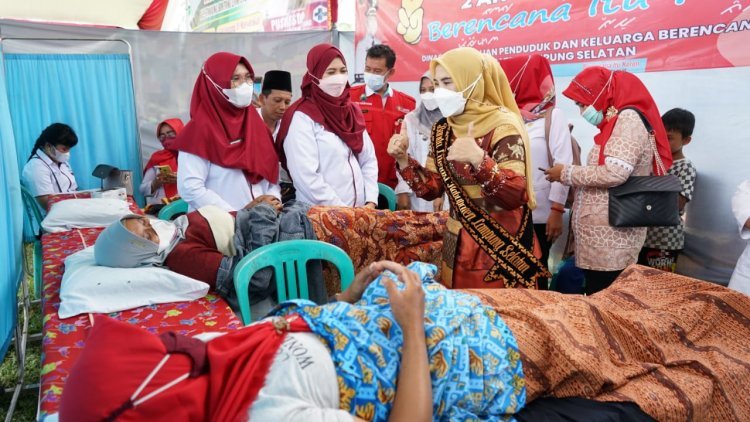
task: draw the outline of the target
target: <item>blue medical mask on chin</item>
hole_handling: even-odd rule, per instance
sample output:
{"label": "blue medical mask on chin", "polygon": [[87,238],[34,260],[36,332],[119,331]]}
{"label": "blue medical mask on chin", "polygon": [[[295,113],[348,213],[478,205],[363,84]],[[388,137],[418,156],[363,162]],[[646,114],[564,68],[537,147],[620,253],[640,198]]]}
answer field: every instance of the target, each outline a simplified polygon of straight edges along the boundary
{"label": "blue medical mask on chin", "polygon": [[602,122],[604,117],[602,111],[598,111],[591,105],[587,106],[581,114],[584,119],[593,125],[598,126]]}

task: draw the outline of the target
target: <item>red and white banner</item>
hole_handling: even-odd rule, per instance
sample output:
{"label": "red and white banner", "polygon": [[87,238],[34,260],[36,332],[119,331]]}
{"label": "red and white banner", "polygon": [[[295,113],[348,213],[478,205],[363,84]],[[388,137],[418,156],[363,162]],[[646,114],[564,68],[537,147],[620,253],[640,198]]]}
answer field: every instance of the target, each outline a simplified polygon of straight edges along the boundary
{"label": "red and white banner", "polygon": [[743,66],[750,66],[750,0],[740,0],[551,0],[521,1],[512,0],[357,0],[356,69],[362,71],[366,49],[377,43],[389,44],[396,51],[398,69],[393,81],[416,81],[428,68],[431,59],[452,48],[469,46],[499,58],[535,53],[548,56],[557,75],[574,75],[586,65],[594,63],[613,68],[641,72]]}

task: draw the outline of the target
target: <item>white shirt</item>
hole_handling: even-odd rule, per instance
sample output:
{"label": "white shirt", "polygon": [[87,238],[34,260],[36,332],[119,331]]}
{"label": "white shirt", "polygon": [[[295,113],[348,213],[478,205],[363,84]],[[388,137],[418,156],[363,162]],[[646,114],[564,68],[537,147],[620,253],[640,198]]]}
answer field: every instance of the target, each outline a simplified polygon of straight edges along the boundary
{"label": "white shirt", "polygon": [[[289,177],[288,173],[279,165],[279,182],[291,183],[291,179]],[[275,127],[273,132],[272,137],[275,143],[280,127],[281,119],[275,122]],[[257,110],[262,120],[263,116],[260,108],[257,108]]]}
{"label": "white shirt", "polygon": [[354,419],[350,414],[339,408],[339,390],[336,372],[329,352],[318,337],[310,333],[288,333],[278,351],[264,384],[249,411],[249,421],[330,422],[350,422]]}
{"label": "white shirt", "polygon": [[22,178],[26,186],[35,197],[61,193],[76,192],[78,188],[71,166],[67,163],[56,163],[50,159],[48,155],[41,150],[37,150],[30,160],[25,164],[22,173]]}
{"label": "white shirt", "polygon": [[147,198],[147,204],[160,204],[163,202],[161,201],[166,195],[163,186],[161,186],[154,192],[152,192],[152,183],[156,178],[157,172],[155,167],[151,167],[145,172],[142,183],[139,188],[139,190],[143,196]]}
{"label": "white shirt", "polygon": [[[277,120],[275,124],[275,128],[272,134],[273,140],[275,141],[279,131],[280,125],[281,120]],[[261,108],[260,107],[256,109],[262,120],[263,118],[263,116]],[[264,119],[264,123],[265,125],[265,121]]]}
{"label": "white shirt", "polygon": [[367,132],[363,132],[364,140],[363,148],[358,156],[335,134],[326,130],[304,113],[298,111],[294,113],[284,145],[288,168],[295,187],[297,200],[314,205],[347,206],[362,206],[369,202],[378,203],[378,168],[373,144]]}
{"label": "white shirt", "polygon": [[226,211],[235,211],[243,208],[255,198],[262,195],[271,195],[280,199],[280,186],[264,179],[256,184],[250,185],[242,170],[222,167],[196,155],[184,152],[180,152],[178,156],[178,164],[177,183],[179,194],[189,205],[189,212],[208,205],[214,205]]}
{"label": "white shirt", "polygon": [[527,130],[531,145],[531,152],[533,171],[533,184],[537,206],[532,212],[534,224],[546,224],[550,213],[551,201],[563,204],[566,202],[569,187],[558,182],[550,183],[539,167],[547,169],[558,163],[563,164],[571,164],[573,159],[571,136],[567,121],[562,110],[558,108],[553,108],[551,118],[549,147],[554,163],[548,163],[547,142],[545,138],[545,119],[541,118],[526,124]]}
{"label": "white shirt", "polygon": [[[407,135],[409,142],[408,151],[408,155],[425,167],[427,160],[430,147],[430,133],[422,133],[419,126],[419,122],[415,111],[407,114],[404,119],[407,126]],[[411,209],[415,211],[430,212],[435,211],[433,201],[428,201],[416,196],[406,182],[402,179],[401,174],[397,172],[398,183],[395,189],[396,194],[408,193],[410,199]],[[449,203],[446,199],[443,204],[443,209],[447,211]]]}
{"label": "white shirt", "polygon": [[[740,237],[744,240],[750,240],[750,231],[745,227],[745,223],[750,217],[750,180],[746,180],[739,185],[737,190],[732,199],[732,211],[737,221],[739,227]],[[730,288],[741,292],[750,296],[750,244],[749,242],[738,260],[728,286]]]}

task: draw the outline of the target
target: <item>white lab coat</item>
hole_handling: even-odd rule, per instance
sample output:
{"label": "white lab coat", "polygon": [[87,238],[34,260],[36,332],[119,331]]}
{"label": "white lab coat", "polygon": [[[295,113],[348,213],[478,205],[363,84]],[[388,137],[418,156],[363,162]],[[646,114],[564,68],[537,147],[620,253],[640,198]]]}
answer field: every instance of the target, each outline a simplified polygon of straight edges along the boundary
{"label": "white lab coat", "polygon": [[[739,229],[740,237],[744,240],[750,240],[750,231],[745,227],[745,223],[750,217],[750,180],[746,180],[739,185],[737,190],[732,199],[732,211],[737,221]],[[732,276],[729,283],[728,287],[741,292],[750,296],[750,242],[749,242],[737,262]]]}
{"label": "white lab coat", "polygon": [[151,167],[145,172],[142,183],[139,188],[139,190],[143,196],[147,198],[147,204],[162,204],[162,199],[166,196],[163,186],[161,186],[154,192],[152,192],[152,182],[156,179],[157,171],[155,167]]}
{"label": "white lab coat", "polygon": [[[407,135],[409,142],[408,155],[425,167],[427,160],[430,147],[430,133],[422,133],[415,110],[407,114],[404,119],[407,126]],[[402,179],[401,175],[397,172],[398,183],[395,189],[396,194],[408,193],[410,199],[411,209],[415,211],[430,212],[435,211],[433,201],[428,201],[416,196],[406,182]],[[447,210],[449,207],[449,203],[445,197],[442,210]]]}
{"label": "white lab coat", "polygon": [[181,151],[178,156],[178,167],[177,182],[179,194],[189,205],[189,211],[195,210],[208,205],[213,205],[228,211],[235,211],[243,208],[255,198],[262,195],[271,195],[280,199],[280,186],[264,179],[256,184],[250,185],[247,180],[243,171],[239,169],[225,168],[215,164],[199,156]]}
{"label": "white lab coat", "polygon": [[552,183],[548,181],[539,167],[547,169],[556,164],[571,164],[573,159],[571,136],[567,120],[562,110],[554,108],[551,115],[550,136],[549,146],[554,163],[549,163],[547,148],[547,142],[545,138],[545,119],[541,118],[527,124],[526,128],[530,141],[533,172],[533,184],[537,206],[532,212],[533,224],[546,224],[550,214],[551,201],[564,204],[567,198],[569,187],[557,182]]}
{"label": "white lab coat", "polygon": [[67,163],[56,163],[50,159],[48,155],[41,150],[37,150],[33,157],[25,164],[22,173],[22,178],[25,185],[35,197],[61,193],[76,192],[78,188],[71,166]]}
{"label": "white lab coat", "polygon": [[362,206],[369,202],[378,203],[378,169],[373,143],[365,130],[363,148],[358,156],[335,134],[324,129],[324,127],[302,112],[296,111],[293,116],[284,145],[288,168],[296,190],[296,199],[314,205],[349,206]]}

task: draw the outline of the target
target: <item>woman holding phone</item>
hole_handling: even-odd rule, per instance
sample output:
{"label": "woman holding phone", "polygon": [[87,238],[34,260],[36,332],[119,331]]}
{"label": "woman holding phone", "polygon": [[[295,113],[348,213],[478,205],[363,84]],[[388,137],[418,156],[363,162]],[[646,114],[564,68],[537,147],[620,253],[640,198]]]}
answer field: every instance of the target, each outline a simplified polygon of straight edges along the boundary
{"label": "woman holding phone", "polygon": [[139,190],[147,199],[147,205],[158,204],[162,204],[162,200],[165,198],[169,199],[178,195],[176,182],[178,165],[177,164],[177,151],[173,149],[172,145],[175,138],[181,131],[184,126],[183,122],[178,118],[171,118],[158,123],[156,135],[164,149],[154,152],[145,166],[143,180]]}

